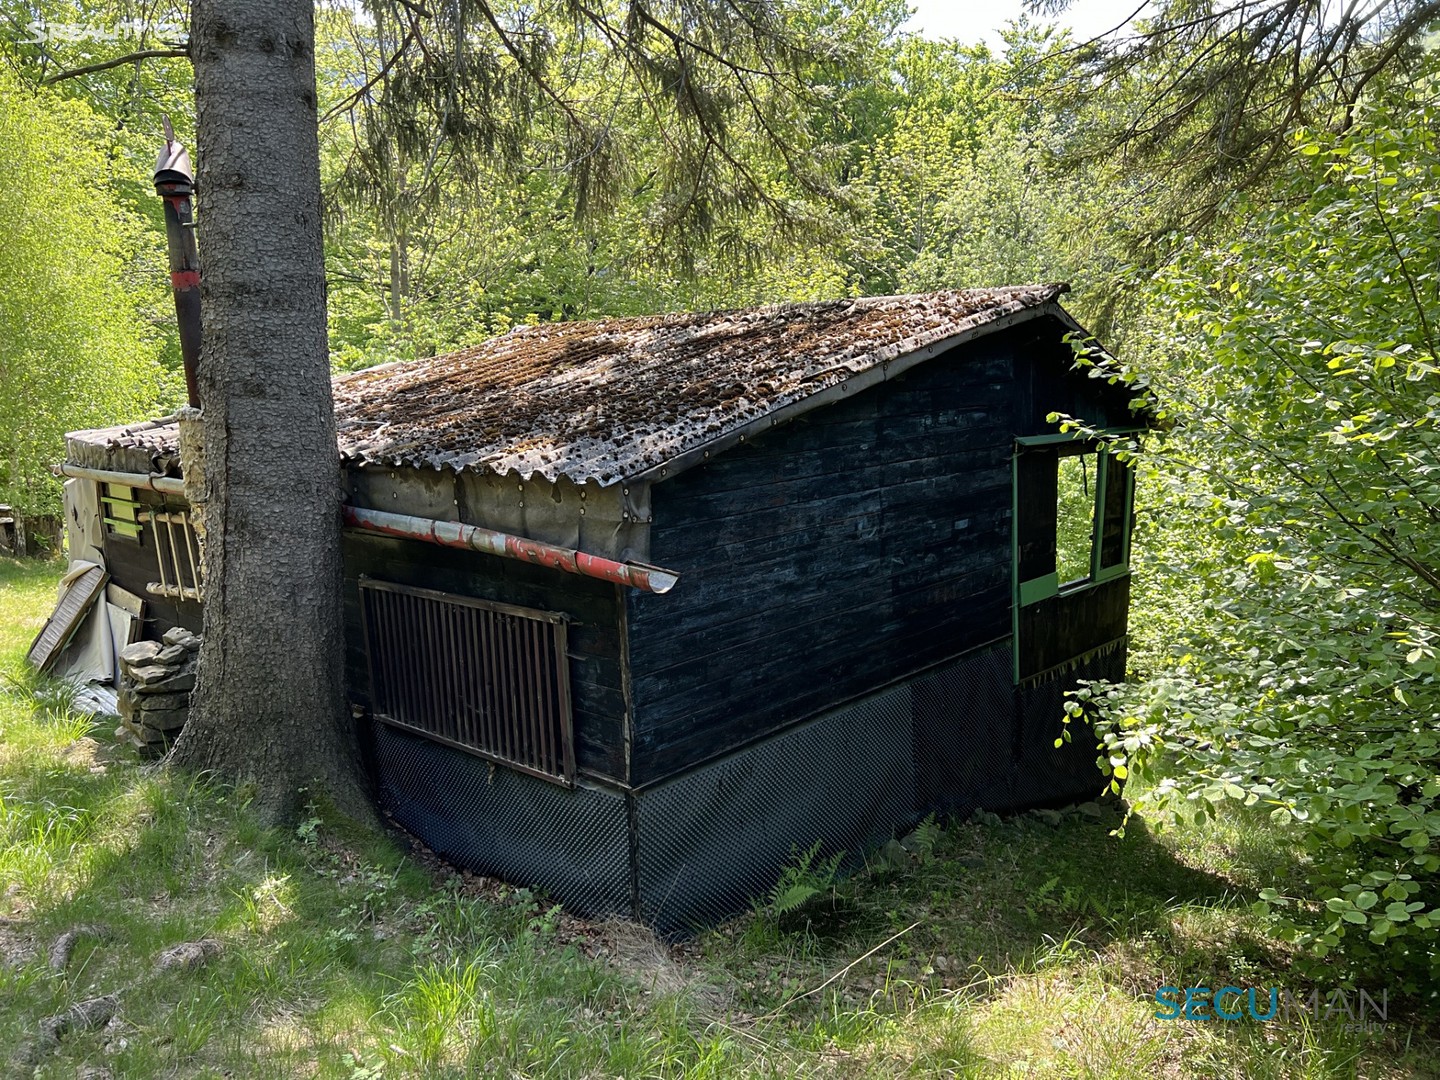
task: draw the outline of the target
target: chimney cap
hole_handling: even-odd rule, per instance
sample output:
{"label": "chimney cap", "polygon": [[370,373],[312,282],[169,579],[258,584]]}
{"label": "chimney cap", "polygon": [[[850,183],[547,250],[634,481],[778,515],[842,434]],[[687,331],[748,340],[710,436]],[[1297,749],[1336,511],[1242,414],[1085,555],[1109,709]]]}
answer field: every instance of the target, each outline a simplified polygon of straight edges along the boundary
{"label": "chimney cap", "polygon": [[184,146],[176,140],[169,116],[163,118],[164,132],[166,140],[158,155],[153,181],[158,191],[162,193],[189,194],[194,190],[194,176],[188,153]]}

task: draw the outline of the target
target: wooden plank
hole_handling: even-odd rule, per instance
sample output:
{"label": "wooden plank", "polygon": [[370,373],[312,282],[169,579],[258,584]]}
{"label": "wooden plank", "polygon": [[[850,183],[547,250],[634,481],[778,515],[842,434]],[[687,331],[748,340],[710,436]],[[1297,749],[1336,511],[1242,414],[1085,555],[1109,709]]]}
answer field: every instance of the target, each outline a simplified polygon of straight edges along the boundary
{"label": "wooden plank", "polygon": [[[737,487],[733,489],[711,490],[705,475],[698,476],[689,489],[667,494],[665,487],[658,488],[652,500],[657,523],[668,507],[678,505],[683,498],[683,513],[693,521],[721,520],[762,511],[769,513],[784,509],[787,513],[797,506],[866,494],[878,495],[892,491],[898,486],[921,482],[955,484],[955,478],[989,470],[990,476],[975,475],[974,486],[993,486],[1003,465],[997,460],[996,447],[1005,440],[991,431],[988,444],[939,455],[913,456],[902,447],[893,448],[888,458],[877,458],[875,451],[833,459],[831,471],[822,475]],[[660,557],[654,548],[658,530],[652,530],[652,558]],[[675,483],[685,482],[684,474]]]}
{"label": "wooden plank", "polygon": [[54,610],[32,642],[26,658],[40,672],[48,671],[73,636],[104,590],[109,575],[101,566],[91,566],[68,583],[59,596]]}
{"label": "wooden plank", "polygon": [[1112,385],[1105,379],[1091,379],[1084,370],[1075,371],[1073,350],[1044,323],[1036,323],[1016,349],[1016,433],[1020,435],[1038,434],[1057,431],[1056,425],[1045,419],[1049,412],[1067,413],[1101,426],[1130,426],[1136,422],[1135,415],[1128,407],[1132,391],[1122,384]]}
{"label": "wooden plank", "polygon": [[[644,701],[651,690],[661,686],[678,707],[671,717],[697,711],[688,693],[704,686],[733,683],[738,677],[753,685],[790,682],[805,669],[802,658],[838,654],[848,658],[855,672],[864,673],[903,658],[911,646],[899,647],[896,642],[931,634],[950,646],[970,647],[1001,635],[1008,624],[1008,591],[1002,579],[986,587],[970,581],[954,589],[953,594],[938,589],[928,590],[928,596],[941,602],[897,610],[860,609],[852,611],[831,611],[798,625],[776,625],[765,634],[733,641],[729,648],[703,647],[672,653],[672,663],[637,672],[634,679],[635,694]],[[664,719],[647,714],[638,726],[648,730]]]}
{"label": "wooden plank", "polygon": [[1127,628],[1129,600],[1129,575],[1045,599],[1019,610],[1016,649],[1018,675],[1023,680],[1062,664],[1106,643],[1124,636]]}
{"label": "wooden plank", "polygon": [[945,423],[933,415],[886,419],[883,432],[877,432],[874,424],[859,425],[843,439],[807,440],[804,446],[787,450],[777,431],[769,440],[736,448],[676,479],[702,484],[710,494],[748,489],[769,484],[836,474],[853,465],[873,464],[879,441],[902,445],[908,459],[942,458],[964,450],[978,449],[1003,443],[1009,427],[1008,409],[987,408],[959,411]]}
{"label": "wooden plank", "polygon": [[[804,670],[804,678],[791,678],[787,683],[757,688],[744,678],[712,686],[707,694],[695,693],[696,699],[718,701],[735,720],[719,730],[710,715],[703,714],[684,724],[678,722],[637,734],[632,763],[633,783],[649,783],[749,740],[756,739],[869,692],[879,672],[899,678],[916,672],[996,637],[939,641],[934,631],[919,631],[913,638],[897,638],[891,656],[878,656],[870,671],[858,670],[852,660],[834,653],[795,657],[795,670]],[[998,636],[1008,627],[1008,603],[1001,597],[985,620]]]}
{"label": "wooden plank", "polygon": [[[882,511],[899,493],[888,494],[884,483],[865,489],[847,488],[838,482],[830,492],[812,501],[790,498],[784,490],[768,489],[769,497],[740,513],[703,515],[690,513],[691,507],[666,500],[662,493],[654,497],[656,524],[652,529],[651,558],[680,568],[683,574],[693,573],[695,562],[706,564],[712,551],[730,546],[773,540],[781,547],[797,534],[842,527],[847,523]],[[972,493],[987,506],[1009,505],[1009,464],[980,468],[973,463],[957,463],[954,471],[939,475],[970,476],[969,482],[929,483],[922,473],[919,484],[905,493],[912,500],[923,497],[938,501],[957,499],[957,517],[963,517],[964,503]]]}
{"label": "wooden plank", "polygon": [[[694,656],[781,634],[800,634],[837,613],[857,612],[886,622],[898,611],[916,615],[931,607],[949,608],[971,594],[1009,585],[1009,561],[987,551],[986,560],[968,568],[956,568],[949,577],[907,575],[907,588],[898,589],[899,577],[887,580],[861,579],[832,585],[827,591],[824,581],[802,578],[793,584],[797,591],[780,597],[783,603],[758,608],[720,602],[698,613],[687,612],[684,619],[665,623],[666,635],[638,635],[632,639],[632,661],[638,674],[645,677]],[[957,623],[966,620],[962,611],[952,613]]]}

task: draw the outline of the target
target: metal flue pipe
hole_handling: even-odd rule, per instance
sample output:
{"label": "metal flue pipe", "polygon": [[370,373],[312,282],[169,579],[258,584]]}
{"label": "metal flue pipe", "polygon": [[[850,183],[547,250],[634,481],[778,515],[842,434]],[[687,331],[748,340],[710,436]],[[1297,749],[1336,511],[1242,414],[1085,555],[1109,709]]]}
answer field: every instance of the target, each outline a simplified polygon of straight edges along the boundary
{"label": "metal flue pipe", "polygon": [[569,573],[601,579],[658,594],[668,592],[679,581],[677,572],[615,561],[586,553],[471,525],[379,511],[343,505],[343,521],[349,526],[389,536],[419,540],[443,546],[474,550],[544,566]]}
{"label": "metal flue pipe", "polygon": [[198,370],[202,341],[200,303],[200,266],[195,233],[192,199],[194,191],[194,178],[187,151],[176,139],[168,117],[163,120],[166,143],[159,153],[153,180],[157,194],[163,199],[171,278],[189,406],[199,409]]}
{"label": "metal flue pipe", "polygon": [[156,491],[168,494],[183,495],[184,490],[182,479],[150,474],[94,469],[76,465],[66,462],[56,467],[56,471],[65,476],[91,480],[99,482]]}

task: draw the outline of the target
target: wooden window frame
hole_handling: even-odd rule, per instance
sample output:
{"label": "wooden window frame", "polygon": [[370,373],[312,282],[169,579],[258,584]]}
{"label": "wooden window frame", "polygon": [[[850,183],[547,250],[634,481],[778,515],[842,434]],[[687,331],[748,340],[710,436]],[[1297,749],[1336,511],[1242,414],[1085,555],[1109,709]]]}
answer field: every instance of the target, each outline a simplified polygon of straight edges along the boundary
{"label": "wooden window frame", "polygon": [[[1026,606],[1057,595],[1067,595],[1122,577],[1130,572],[1130,536],[1133,524],[1134,469],[1124,466],[1099,440],[1065,434],[1017,437],[1012,467],[1012,578],[1015,590],[1014,602],[1017,607]],[[1021,579],[1021,494],[1020,459],[1022,454],[1048,449],[1054,450],[1057,472],[1059,458],[1094,453],[1096,457],[1096,481],[1094,486],[1089,571],[1084,577],[1065,582],[1059,581],[1058,568],[1028,579]],[[1102,565],[1108,494],[1117,472],[1125,486],[1120,529],[1120,560],[1112,565]],[[1124,434],[1120,430],[1106,434]]]}
{"label": "wooden window frame", "polygon": [[[1069,434],[1017,437],[1012,462],[1012,652],[1014,659],[1013,676],[1017,684],[1022,682],[1022,611],[1034,605],[1082,594],[1108,586],[1130,574],[1131,534],[1134,518],[1134,470],[1107,451],[1104,440]],[[1089,577],[1072,582],[1060,584],[1053,558],[1049,561],[1050,571],[1021,580],[1023,556],[1027,552],[1033,560],[1035,537],[1025,535],[1027,518],[1021,498],[1027,456],[1053,449],[1053,471],[1034,471],[1038,455],[1030,458],[1030,480],[1054,484],[1057,503],[1051,522],[1050,546],[1053,551],[1058,534],[1058,465],[1060,457],[1098,450]],[[1105,510],[1109,488],[1118,475],[1124,479],[1119,561],[1111,565],[1102,565],[1106,517]],[[1121,436],[1135,433],[1140,429],[1125,428],[1106,431],[1104,435]]]}

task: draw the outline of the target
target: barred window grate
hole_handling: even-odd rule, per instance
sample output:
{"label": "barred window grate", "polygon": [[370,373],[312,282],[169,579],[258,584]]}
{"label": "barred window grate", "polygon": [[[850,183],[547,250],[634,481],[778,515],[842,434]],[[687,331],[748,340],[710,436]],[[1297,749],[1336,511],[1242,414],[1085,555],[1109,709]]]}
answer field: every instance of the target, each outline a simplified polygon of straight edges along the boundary
{"label": "barred window grate", "polygon": [[147,515],[150,532],[150,539],[155,551],[159,581],[147,583],[147,591],[153,595],[197,602],[203,601],[203,574],[198,540],[188,511],[165,512],[151,511]]}
{"label": "barred window grate", "polygon": [[371,708],[379,719],[480,756],[565,785],[573,784],[575,769],[565,616],[371,579],[360,580],[360,595],[371,686]]}

